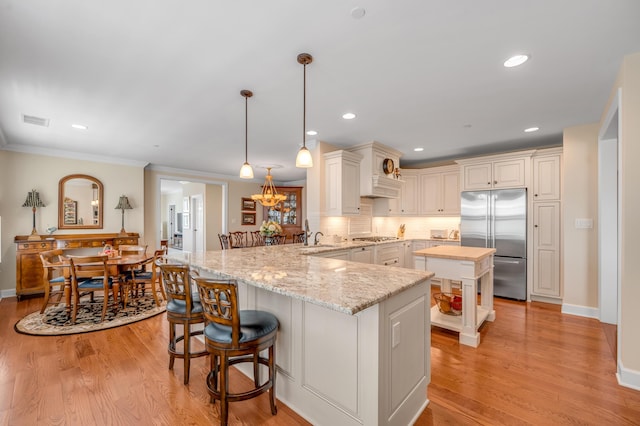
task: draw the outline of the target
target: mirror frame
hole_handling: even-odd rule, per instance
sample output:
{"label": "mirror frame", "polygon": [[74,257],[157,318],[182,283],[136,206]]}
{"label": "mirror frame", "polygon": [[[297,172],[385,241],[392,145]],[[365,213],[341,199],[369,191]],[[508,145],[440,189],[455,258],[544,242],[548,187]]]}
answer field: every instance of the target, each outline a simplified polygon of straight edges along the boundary
{"label": "mirror frame", "polygon": [[[88,175],[80,174],[73,174],[61,178],[59,182],[58,197],[58,229],[103,229],[103,221],[104,205],[103,201],[104,191],[103,184],[96,178]],[[98,186],[98,202],[100,207],[98,215],[98,224],[77,224],[75,225],[65,224],[64,219],[64,213],[65,185],[68,182],[74,179],[83,179],[91,181]]]}

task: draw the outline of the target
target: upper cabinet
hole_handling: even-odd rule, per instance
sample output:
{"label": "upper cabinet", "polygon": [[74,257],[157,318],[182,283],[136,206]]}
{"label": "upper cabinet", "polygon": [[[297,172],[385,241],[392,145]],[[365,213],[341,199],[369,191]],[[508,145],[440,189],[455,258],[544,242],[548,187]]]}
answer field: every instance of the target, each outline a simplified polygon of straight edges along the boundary
{"label": "upper cabinet", "polygon": [[426,169],[422,169],[419,176],[420,180],[420,200],[419,213],[422,215],[456,215],[460,214],[460,174],[458,166],[445,166]]}
{"label": "upper cabinet", "polygon": [[325,177],[325,202],[326,216],[341,216],[358,215],[360,211],[360,161],[362,157],[358,154],[352,152],[341,150],[324,153]]}
{"label": "upper cabinet", "polygon": [[457,163],[462,166],[462,191],[508,188],[512,188],[527,187],[531,156],[534,151],[523,151],[509,154],[475,158],[471,159],[457,160]]}
{"label": "upper cabinet", "polygon": [[399,198],[402,186],[402,180],[396,178],[395,169],[399,167],[399,160],[402,153],[392,148],[386,146],[374,141],[369,143],[350,148],[349,151],[359,154],[362,158],[360,165],[360,196],[365,197],[376,197]]}
{"label": "upper cabinet", "polygon": [[551,151],[550,155],[546,154],[550,151],[540,151],[544,154],[534,156],[533,161],[533,201],[548,201],[561,199],[561,173],[562,153]]}

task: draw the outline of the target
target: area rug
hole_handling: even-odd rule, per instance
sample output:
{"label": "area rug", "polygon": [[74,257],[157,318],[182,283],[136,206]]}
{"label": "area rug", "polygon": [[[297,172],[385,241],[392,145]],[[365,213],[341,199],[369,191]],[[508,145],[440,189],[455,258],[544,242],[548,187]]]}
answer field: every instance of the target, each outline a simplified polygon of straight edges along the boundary
{"label": "area rug", "polygon": [[[14,327],[15,331],[22,334],[51,336],[84,333],[97,331],[121,326],[143,320],[165,312],[166,307],[163,301],[159,307],[155,305],[155,301],[151,295],[146,295],[139,298],[135,304],[130,304],[125,308],[114,310],[110,307],[107,311],[104,322],[100,322],[102,307],[101,303],[80,306],[77,315],[76,324],[71,324],[71,319],[67,315],[64,304],[48,307],[42,315],[39,311],[30,314],[18,321]],[[95,302],[101,302],[101,299],[96,297]]]}

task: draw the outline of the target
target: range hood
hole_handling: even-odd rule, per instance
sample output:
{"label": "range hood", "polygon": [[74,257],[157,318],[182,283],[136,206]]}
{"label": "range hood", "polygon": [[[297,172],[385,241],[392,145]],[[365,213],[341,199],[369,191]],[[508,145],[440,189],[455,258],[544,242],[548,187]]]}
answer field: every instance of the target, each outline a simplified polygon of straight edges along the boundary
{"label": "range hood", "polygon": [[375,141],[356,146],[348,150],[362,155],[362,159],[360,163],[360,196],[372,198],[398,198],[404,183],[401,179],[396,179],[392,169],[399,168],[399,160],[402,154],[401,152]]}

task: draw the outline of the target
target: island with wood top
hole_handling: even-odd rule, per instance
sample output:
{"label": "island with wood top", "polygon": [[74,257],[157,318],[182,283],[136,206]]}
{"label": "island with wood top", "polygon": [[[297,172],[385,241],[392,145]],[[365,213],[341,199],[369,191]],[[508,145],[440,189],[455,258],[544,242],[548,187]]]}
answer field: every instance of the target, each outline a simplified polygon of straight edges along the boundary
{"label": "island with wood top", "polygon": [[[460,246],[438,246],[420,250],[414,252],[414,256],[424,257],[423,265],[419,264],[420,260],[416,260],[416,269],[424,270],[433,272],[436,277],[442,278],[442,292],[451,293],[451,280],[457,280],[462,282],[462,314],[458,316],[443,314],[436,305],[431,308],[431,324],[440,327],[459,332],[459,343],[475,347],[480,344],[480,335],[477,330],[485,320],[492,322],[495,318],[495,312],[493,308],[493,257],[496,249]],[[477,305],[477,282],[479,278],[481,283],[481,304]]]}
{"label": "island with wood top", "polygon": [[[305,247],[300,244],[291,244],[194,253],[183,252],[167,255],[169,261],[187,263],[202,276],[237,280],[241,309],[256,309],[268,311],[276,315],[280,324],[276,347],[277,380],[275,396],[313,424],[340,425],[404,425],[414,423],[428,403],[427,386],[430,380],[430,280],[432,273],[408,269],[367,264],[317,256],[329,251],[356,247],[351,243],[328,247]],[[252,377],[252,371],[242,370],[246,374]]]}

